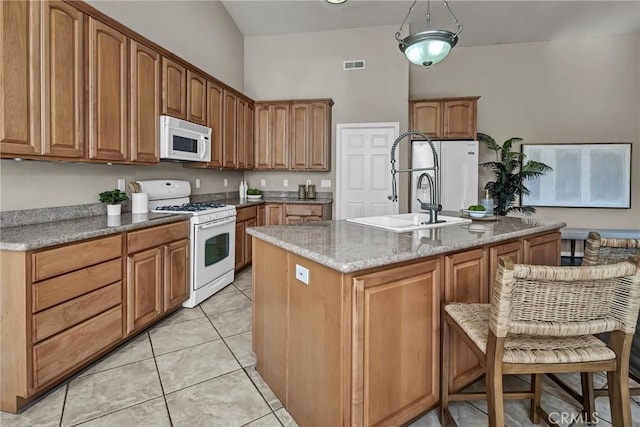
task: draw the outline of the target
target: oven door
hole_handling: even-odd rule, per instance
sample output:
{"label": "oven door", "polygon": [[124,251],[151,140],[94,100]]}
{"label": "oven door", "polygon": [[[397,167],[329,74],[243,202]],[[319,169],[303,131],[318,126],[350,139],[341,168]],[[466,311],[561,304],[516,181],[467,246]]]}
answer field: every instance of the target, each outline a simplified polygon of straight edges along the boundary
{"label": "oven door", "polygon": [[194,225],[194,231],[192,247],[192,269],[194,279],[192,285],[194,289],[198,289],[202,287],[228,272],[233,270],[235,266],[235,217],[232,217],[217,221],[198,225]]}

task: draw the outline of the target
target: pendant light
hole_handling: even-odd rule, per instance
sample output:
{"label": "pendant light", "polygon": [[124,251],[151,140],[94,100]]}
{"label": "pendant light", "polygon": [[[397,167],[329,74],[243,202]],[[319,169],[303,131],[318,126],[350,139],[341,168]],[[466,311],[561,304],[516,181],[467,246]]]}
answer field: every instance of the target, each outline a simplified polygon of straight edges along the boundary
{"label": "pendant light", "polygon": [[463,31],[463,26],[458,21],[449,6],[447,0],[442,1],[454,21],[456,25],[456,33],[445,30],[429,30],[431,16],[430,15],[430,0],[427,0],[427,8],[426,21],[427,27],[425,31],[410,35],[403,39],[400,38],[403,27],[418,0],[414,0],[398,32],[395,33],[395,37],[399,44],[400,49],[411,63],[429,68],[429,66],[439,63],[446,58],[452,48],[457,44],[458,36]]}

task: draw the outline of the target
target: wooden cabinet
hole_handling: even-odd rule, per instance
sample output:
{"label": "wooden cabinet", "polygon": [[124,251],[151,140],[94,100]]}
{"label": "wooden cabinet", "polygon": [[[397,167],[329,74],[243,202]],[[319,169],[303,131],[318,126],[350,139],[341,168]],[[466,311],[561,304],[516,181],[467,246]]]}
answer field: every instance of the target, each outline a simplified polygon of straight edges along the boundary
{"label": "wooden cabinet", "polygon": [[3,156],[37,155],[41,152],[40,83],[40,2],[25,2],[21,1],[9,2],[2,1],[0,5],[0,51],[2,55],[0,62],[0,79],[2,86],[0,93],[0,151]]}
{"label": "wooden cabinet", "polygon": [[223,100],[224,110],[223,116],[224,120],[223,131],[223,142],[224,146],[223,153],[223,167],[228,168],[236,168],[237,164],[236,138],[237,132],[237,123],[236,119],[237,113],[236,106],[237,100],[237,96],[232,92],[225,90],[223,92]]}
{"label": "wooden cabinet", "polygon": [[248,101],[246,105],[245,121],[244,125],[245,141],[245,159],[246,169],[250,170],[254,169],[255,164],[254,133],[254,122],[255,124],[254,115],[255,107],[253,101]]}
{"label": "wooden cabinet", "polygon": [[461,98],[446,98],[409,101],[410,113],[410,129],[420,131],[434,138],[445,139],[475,139],[477,136],[477,101],[480,97],[465,97]]}
{"label": "wooden cabinet", "polygon": [[84,132],[84,114],[85,110],[84,95],[84,15],[72,6],[62,2],[42,2],[42,108],[42,154],[47,156],[80,158],[84,156],[85,137]]}
{"label": "wooden cabinet", "polygon": [[177,118],[186,119],[187,115],[187,95],[186,78],[187,70],[183,65],[167,57],[162,57],[162,64],[163,71],[162,78],[162,114],[172,116]]}
{"label": "wooden cabinet", "polygon": [[[352,405],[352,420],[357,425],[403,424],[439,401],[439,388],[437,379],[439,375],[439,323],[441,267],[438,258],[429,261],[391,269],[353,278],[355,297],[353,302],[354,320],[354,331],[351,347],[355,353],[354,360],[366,361],[362,368],[355,371],[354,386],[354,399]],[[413,366],[408,370],[397,369],[404,366]]]}
{"label": "wooden cabinet", "polygon": [[262,226],[266,225],[265,210],[265,205],[258,205],[257,208],[257,226]]}
{"label": "wooden cabinet", "polygon": [[488,301],[490,301],[491,295],[491,291],[495,278],[498,266],[499,257],[504,256],[510,257],[514,263],[523,263],[523,253],[522,242],[518,241],[512,241],[514,242],[503,243],[489,248],[488,263],[489,261],[489,274],[488,278],[489,282],[488,291]]}
{"label": "wooden cabinet", "polygon": [[284,204],[284,224],[293,224],[306,223],[331,219],[331,203],[325,204]]}
{"label": "wooden cabinet", "polygon": [[560,232],[554,232],[552,233],[524,239],[523,242],[523,250],[524,262],[528,264],[543,265],[560,265]]}
{"label": "wooden cabinet", "polygon": [[116,235],[29,252],[0,251],[2,283],[14,285],[0,288],[2,351],[0,409],[14,413],[34,396],[50,388],[111,348],[123,338],[122,247],[122,235]]}
{"label": "wooden cabinet", "polygon": [[218,85],[208,80],[207,85],[207,126],[212,129],[211,142],[211,161],[207,165],[211,167],[220,168],[223,166],[223,114],[224,110],[223,99],[223,89]]}
{"label": "wooden cabinet", "polygon": [[151,163],[159,163],[159,126],[160,104],[160,55],[152,49],[131,39],[130,44],[130,102],[129,106],[130,122],[130,158],[132,162]]}
{"label": "wooden cabinet", "polygon": [[265,206],[265,225],[279,225],[284,223],[284,204],[276,204],[266,203]]}
{"label": "wooden cabinet", "polygon": [[254,141],[253,137],[254,121],[254,108],[253,103],[238,96],[237,101],[236,133],[237,151],[237,169],[253,169],[254,165]]}
{"label": "wooden cabinet", "polygon": [[178,223],[154,227],[128,233],[127,238],[128,255],[127,260],[127,335],[148,325],[158,318],[165,312],[176,307],[188,298],[189,287],[188,280],[189,275],[188,260],[188,237],[189,233],[188,222]]}
{"label": "wooden cabinet", "polygon": [[256,103],[255,138],[256,162],[255,169],[281,169],[330,171],[331,123],[331,108],[334,102],[328,98],[323,100],[299,100],[283,102],[264,102]]}
{"label": "wooden cabinet", "polygon": [[203,76],[189,69],[187,71],[187,120],[202,125],[207,125],[207,82]]}
{"label": "wooden cabinet", "polygon": [[[443,302],[488,303],[488,280],[487,261],[484,248],[445,256]],[[483,370],[478,359],[461,337],[454,335],[451,339],[451,359],[450,363],[451,371],[449,375],[451,389],[459,390],[469,384],[482,375]]]}
{"label": "wooden cabinet", "polygon": [[237,209],[236,224],[235,257],[235,270],[237,271],[251,264],[252,256],[252,241],[251,236],[246,233],[247,228],[250,227],[256,226],[257,223],[258,207],[263,207],[265,205],[251,206]]}
{"label": "wooden cabinet", "polygon": [[89,18],[89,116],[89,157],[94,160],[117,161],[125,161],[128,157],[128,136],[129,132],[127,112],[128,98],[128,70],[127,39],[122,33],[99,21]]}

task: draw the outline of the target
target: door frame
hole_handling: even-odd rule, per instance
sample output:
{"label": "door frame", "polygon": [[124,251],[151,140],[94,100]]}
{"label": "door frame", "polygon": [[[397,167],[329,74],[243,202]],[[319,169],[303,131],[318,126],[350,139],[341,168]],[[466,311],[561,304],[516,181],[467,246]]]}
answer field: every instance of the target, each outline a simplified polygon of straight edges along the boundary
{"label": "door frame", "polygon": [[[340,183],[341,183],[343,178],[342,173],[343,151],[342,147],[343,139],[342,134],[343,130],[352,129],[377,129],[381,128],[392,129],[394,132],[394,141],[399,135],[400,122],[379,122],[375,123],[344,123],[336,125],[336,199],[335,207],[336,219],[341,219],[345,213],[344,210],[344,194],[342,194]],[[389,171],[389,182],[391,179],[391,175]]]}

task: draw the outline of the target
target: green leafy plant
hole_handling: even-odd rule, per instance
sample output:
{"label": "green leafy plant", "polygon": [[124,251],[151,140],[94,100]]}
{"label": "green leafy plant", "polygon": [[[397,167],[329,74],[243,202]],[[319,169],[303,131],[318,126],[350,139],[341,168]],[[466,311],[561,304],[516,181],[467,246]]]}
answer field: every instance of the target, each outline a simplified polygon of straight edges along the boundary
{"label": "green leafy plant", "polygon": [[484,206],[480,205],[472,205],[467,209],[470,211],[484,211],[486,210]]}
{"label": "green leafy plant", "polygon": [[129,200],[129,198],[126,193],[116,189],[99,193],[99,198],[100,202],[106,203],[111,205],[116,204]]}
{"label": "green leafy plant", "polygon": [[507,140],[501,146],[489,135],[478,133],[478,140],[486,144],[489,149],[496,152],[496,161],[481,163],[479,166],[492,169],[495,175],[495,181],[489,181],[484,188],[489,191],[494,199],[495,211],[498,215],[505,215],[509,212],[513,211],[531,214],[535,212],[535,208],[531,206],[514,206],[516,195],[527,195],[531,193],[524,184],[525,180],[539,177],[552,170],[548,165],[533,160],[525,162],[525,155],[520,152],[511,151],[514,144],[522,144],[522,138],[514,137]]}
{"label": "green leafy plant", "polygon": [[262,194],[261,190],[257,189],[255,189],[251,188],[247,190],[247,194],[250,195],[260,195]]}

